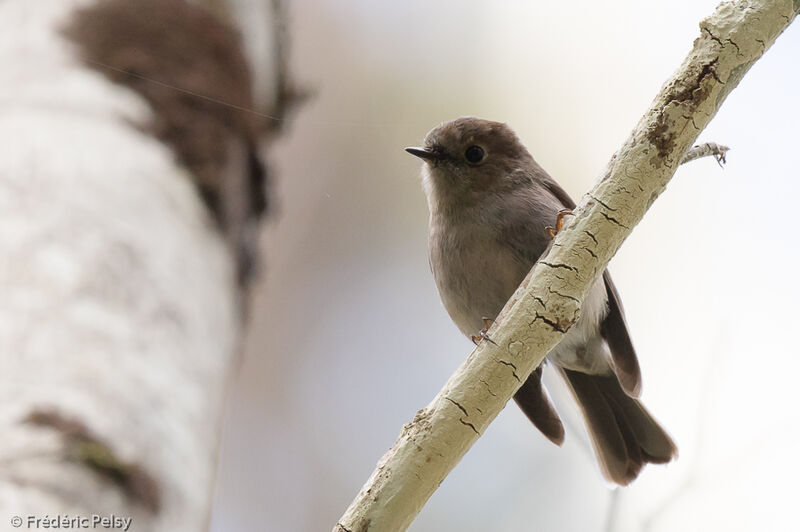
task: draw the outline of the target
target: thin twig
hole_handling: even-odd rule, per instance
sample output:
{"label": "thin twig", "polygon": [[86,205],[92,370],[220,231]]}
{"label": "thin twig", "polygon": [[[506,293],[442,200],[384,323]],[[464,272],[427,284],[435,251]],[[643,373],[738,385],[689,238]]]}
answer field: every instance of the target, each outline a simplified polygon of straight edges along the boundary
{"label": "thin twig", "polygon": [[703,157],[713,156],[721,168],[725,162],[726,164],[726,153],[731,149],[726,146],[711,142],[694,146],[688,150],[681,161],[681,165]]}
{"label": "thin twig", "polygon": [[274,73],[276,92],[274,101],[270,102],[269,115],[277,121],[265,123],[268,133],[278,133],[282,128],[289,113],[309,97],[309,91],[297,87],[293,81],[289,67],[289,58],[288,11],[285,0],[270,0],[270,22],[272,27],[274,63]]}

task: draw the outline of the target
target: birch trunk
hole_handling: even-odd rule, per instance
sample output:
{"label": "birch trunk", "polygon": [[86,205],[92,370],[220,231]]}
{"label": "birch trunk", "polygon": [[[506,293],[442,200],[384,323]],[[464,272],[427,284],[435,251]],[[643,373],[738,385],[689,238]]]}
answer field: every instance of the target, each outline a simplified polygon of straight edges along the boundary
{"label": "birch trunk", "polygon": [[145,127],[158,118],[158,110],[141,94],[111,81],[107,74],[80,61],[76,45],[61,31],[78,8],[95,5],[85,0],[4,0],[0,10],[0,326],[0,527],[44,528],[44,518],[91,519],[93,515],[131,519],[130,530],[196,531],[207,529],[224,392],[238,350],[241,322],[238,256],[198,192],[196,179],[169,147]]}

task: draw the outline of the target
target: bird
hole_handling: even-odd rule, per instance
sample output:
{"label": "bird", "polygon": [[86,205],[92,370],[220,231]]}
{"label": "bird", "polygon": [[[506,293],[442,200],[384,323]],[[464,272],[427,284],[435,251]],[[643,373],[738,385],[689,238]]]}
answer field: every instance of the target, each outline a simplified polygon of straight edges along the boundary
{"label": "bird", "polygon": [[[575,202],[553,178],[535,161],[513,130],[504,123],[472,117],[463,117],[443,123],[429,132],[420,147],[407,147],[406,151],[422,160],[422,182],[429,209],[428,259],[442,303],[458,329],[476,342],[488,338],[485,330],[552,242],[550,225],[560,226],[564,214],[575,208]],[[580,408],[602,475],[610,482],[622,486],[632,483],[647,463],[664,464],[677,457],[677,445],[640,401],[641,373],[618,293],[607,269],[594,281],[583,301],[579,319],[548,354],[546,360],[564,380]],[[542,366],[536,368],[513,397],[526,416],[550,440],[560,446],[564,440],[564,426],[542,383]]]}

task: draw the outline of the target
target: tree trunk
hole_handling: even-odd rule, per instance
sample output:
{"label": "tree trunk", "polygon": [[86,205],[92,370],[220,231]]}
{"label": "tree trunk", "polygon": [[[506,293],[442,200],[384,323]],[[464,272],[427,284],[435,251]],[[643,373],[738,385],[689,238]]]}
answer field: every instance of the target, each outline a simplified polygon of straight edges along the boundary
{"label": "tree trunk", "polygon": [[[253,229],[265,207],[265,171],[256,147],[265,130],[254,101],[246,59],[236,33],[217,15],[185,0],[106,0],[6,0],[0,3],[0,102],[0,324],[0,430],[0,517],[16,528],[55,527],[55,520],[116,518],[115,527],[137,530],[192,531],[207,529],[224,392],[238,351],[246,289],[253,263]],[[159,26],[180,19],[168,32]]]}

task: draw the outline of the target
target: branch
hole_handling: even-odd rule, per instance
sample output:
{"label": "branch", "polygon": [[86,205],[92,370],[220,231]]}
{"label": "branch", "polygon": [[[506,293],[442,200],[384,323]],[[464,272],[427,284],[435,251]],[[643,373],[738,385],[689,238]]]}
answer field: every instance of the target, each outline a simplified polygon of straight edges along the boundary
{"label": "branch", "polygon": [[571,222],[556,237],[549,253],[538,261],[499,316],[489,334],[496,343],[481,342],[428,406],[419,411],[384,457],[334,529],[338,532],[394,531],[405,530],[441,482],[493,420],[533,370],[577,319],[585,293],[671,178],[685,153],[750,67],[794,19],[800,3],[789,0],[752,0],[722,3],[712,16],[700,23],[701,35],[682,65],[662,89],[629,138],[610,161],[600,181],[583,198]]}
{"label": "branch", "polygon": [[269,113],[274,119],[266,123],[270,127],[264,128],[275,133],[279,132],[285,123],[285,119],[294,109],[305,101],[309,94],[305,89],[298,88],[290,75],[289,62],[288,13],[287,0],[271,0],[270,4],[271,14],[270,22],[273,39],[272,43],[274,67],[274,81],[276,90]]}
{"label": "branch", "polygon": [[721,167],[726,161],[726,153],[731,149],[725,146],[710,142],[692,147],[684,156],[679,164],[684,164],[703,157],[713,156]]}

